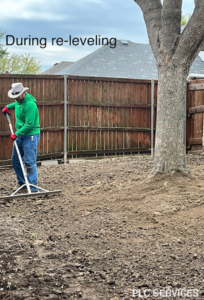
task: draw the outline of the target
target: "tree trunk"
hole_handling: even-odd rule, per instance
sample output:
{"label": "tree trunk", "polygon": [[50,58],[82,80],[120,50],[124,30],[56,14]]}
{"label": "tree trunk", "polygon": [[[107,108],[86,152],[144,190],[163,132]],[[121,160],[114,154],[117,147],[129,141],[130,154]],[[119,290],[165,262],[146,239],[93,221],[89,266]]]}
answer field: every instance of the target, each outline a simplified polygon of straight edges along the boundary
{"label": "tree trunk", "polygon": [[187,171],[185,159],[185,133],[186,111],[185,107],[186,97],[186,81],[188,70],[183,70],[183,68],[178,66],[177,67],[173,63],[158,67],[159,77],[158,84],[157,107],[156,141],[155,145],[155,149],[153,174],[160,172],[171,172],[178,170]]}

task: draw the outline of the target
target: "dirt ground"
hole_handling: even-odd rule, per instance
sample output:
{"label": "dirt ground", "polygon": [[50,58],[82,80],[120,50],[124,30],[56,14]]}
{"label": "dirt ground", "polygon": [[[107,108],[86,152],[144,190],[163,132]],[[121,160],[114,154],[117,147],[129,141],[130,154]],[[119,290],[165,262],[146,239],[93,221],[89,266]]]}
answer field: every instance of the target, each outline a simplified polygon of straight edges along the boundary
{"label": "dirt ground", "polygon": [[[48,189],[62,189],[62,194],[18,199],[8,201],[0,200],[0,299],[25,300],[72,299],[101,300],[123,300],[143,298],[152,299],[204,299],[204,156],[188,156],[188,167],[192,174],[188,176],[178,173],[173,176],[160,175],[153,178],[148,178],[152,164],[151,156],[145,155],[139,156],[117,157],[95,160],[88,160],[73,162],[66,165],[44,166],[39,167],[39,185]],[[12,169],[0,170],[0,195],[10,194],[16,183],[15,175]]]}

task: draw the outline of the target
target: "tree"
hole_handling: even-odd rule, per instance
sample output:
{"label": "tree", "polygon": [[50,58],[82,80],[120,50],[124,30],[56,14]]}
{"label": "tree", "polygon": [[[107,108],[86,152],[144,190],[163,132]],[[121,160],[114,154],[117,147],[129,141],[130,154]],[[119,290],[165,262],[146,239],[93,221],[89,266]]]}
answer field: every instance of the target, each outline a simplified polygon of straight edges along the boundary
{"label": "tree", "polygon": [[158,82],[157,113],[156,136],[154,159],[153,174],[160,172],[173,172],[177,170],[187,171],[185,157],[185,147],[184,142],[186,111],[185,106],[186,96],[186,79],[192,63],[200,51],[203,45],[204,35],[203,17],[204,7],[204,0],[195,1],[195,7],[192,16],[182,32],[181,31],[181,20],[182,0],[164,0],[162,3],[161,0],[133,0],[138,4],[142,11],[151,47],[156,60],[158,71]]}
{"label": "tree", "polygon": [[41,65],[39,61],[37,61],[37,59],[33,57],[28,54],[24,54],[18,55],[17,54],[9,55],[6,50],[1,43],[1,40],[5,33],[1,31],[0,34],[0,72],[4,73],[25,74],[36,74],[41,73]]}
{"label": "tree", "polygon": [[184,14],[181,18],[181,26],[183,26],[187,24],[191,17],[191,16],[190,12],[189,14],[185,15]]}
{"label": "tree", "polygon": [[0,59],[7,53],[6,50],[5,48],[4,50],[2,43],[1,45],[1,40],[4,34],[1,30],[0,35]]}
{"label": "tree", "polygon": [[6,73],[6,72],[16,74],[37,74],[41,73],[41,66],[40,62],[35,59],[37,58],[32,57],[28,54],[23,54],[19,55],[15,54],[11,55],[7,54],[0,59],[0,68],[1,72]]}

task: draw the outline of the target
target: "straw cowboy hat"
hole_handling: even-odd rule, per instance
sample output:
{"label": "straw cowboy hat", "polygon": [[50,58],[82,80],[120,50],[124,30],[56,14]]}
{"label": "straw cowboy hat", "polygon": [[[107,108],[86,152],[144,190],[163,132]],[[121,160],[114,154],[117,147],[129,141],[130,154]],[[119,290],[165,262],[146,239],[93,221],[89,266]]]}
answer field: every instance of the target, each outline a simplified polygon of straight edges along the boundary
{"label": "straw cowboy hat", "polygon": [[23,92],[29,89],[28,87],[24,87],[22,83],[18,82],[19,83],[14,83],[10,86],[12,87],[8,92],[8,96],[11,98],[16,98],[20,96]]}

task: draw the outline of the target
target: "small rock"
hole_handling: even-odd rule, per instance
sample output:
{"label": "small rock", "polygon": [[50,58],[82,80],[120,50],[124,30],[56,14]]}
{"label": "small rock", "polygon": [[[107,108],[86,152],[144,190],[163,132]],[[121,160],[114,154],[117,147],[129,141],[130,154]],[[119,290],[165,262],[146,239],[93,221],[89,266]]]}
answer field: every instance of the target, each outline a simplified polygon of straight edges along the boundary
{"label": "small rock", "polygon": [[180,288],[181,286],[182,285],[178,282],[173,282],[172,285],[172,287],[175,287]]}
{"label": "small rock", "polygon": [[153,216],[161,216],[163,214],[159,212],[155,212],[154,211]]}
{"label": "small rock", "polygon": [[136,279],[140,278],[141,277],[143,276],[139,273],[136,273],[134,274]]}
{"label": "small rock", "polygon": [[100,236],[99,235],[95,233],[93,236],[95,238],[99,238]]}
{"label": "small rock", "polygon": [[171,258],[175,260],[179,258],[178,257],[172,254],[173,255],[170,255]]}
{"label": "small rock", "polygon": [[57,295],[58,295],[62,294],[62,290],[57,289],[53,289],[52,292]]}
{"label": "small rock", "polygon": [[110,285],[115,285],[115,281],[116,280],[110,279],[106,281],[108,282],[107,283]]}
{"label": "small rock", "polygon": [[106,279],[106,274],[102,272],[99,274],[102,279]]}

